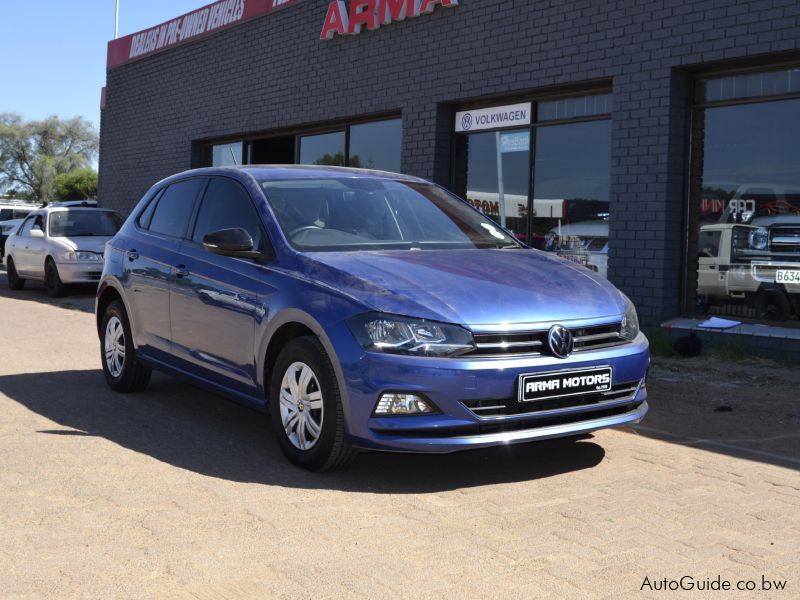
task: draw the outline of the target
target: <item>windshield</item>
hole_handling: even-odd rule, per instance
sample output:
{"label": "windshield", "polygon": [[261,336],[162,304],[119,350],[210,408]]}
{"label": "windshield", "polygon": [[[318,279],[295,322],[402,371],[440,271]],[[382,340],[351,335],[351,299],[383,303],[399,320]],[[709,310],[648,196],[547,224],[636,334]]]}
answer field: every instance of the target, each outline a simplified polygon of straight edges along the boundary
{"label": "windshield", "polygon": [[115,235],[120,228],[123,222],[122,216],[115,212],[93,209],[80,209],[76,210],[63,210],[54,212],[50,215],[49,224],[49,236],[54,237],[79,237],[100,236],[109,237]]}
{"label": "windshield", "polygon": [[293,180],[267,180],[260,183],[282,229],[290,243],[299,250],[314,251],[507,248],[522,248],[520,244],[491,221],[454,196],[433,185],[400,181],[358,178],[321,178]]}

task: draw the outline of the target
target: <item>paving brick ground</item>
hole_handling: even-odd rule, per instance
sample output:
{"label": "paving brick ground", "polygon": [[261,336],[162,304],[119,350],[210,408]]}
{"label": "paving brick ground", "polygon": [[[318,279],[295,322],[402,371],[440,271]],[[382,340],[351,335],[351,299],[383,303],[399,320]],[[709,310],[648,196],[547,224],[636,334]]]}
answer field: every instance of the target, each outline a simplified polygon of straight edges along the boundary
{"label": "paving brick ground", "polygon": [[639,596],[644,579],[710,578],[788,580],[786,592],[737,592],[717,597],[797,597],[800,593],[800,409],[793,370],[758,364],[745,366],[714,362],[657,362],[650,385],[653,410],[643,429],[603,432],[578,443],[556,442],[441,457],[365,455],[347,471],[322,475],[303,473],[284,462],[263,416],[164,377],[155,377],[149,393],[125,398],[108,392],[102,378],[89,296],[52,304],[37,290],[11,294],[3,289],[0,301],[0,598],[86,598],[423,597],[487,597],[498,598]]}

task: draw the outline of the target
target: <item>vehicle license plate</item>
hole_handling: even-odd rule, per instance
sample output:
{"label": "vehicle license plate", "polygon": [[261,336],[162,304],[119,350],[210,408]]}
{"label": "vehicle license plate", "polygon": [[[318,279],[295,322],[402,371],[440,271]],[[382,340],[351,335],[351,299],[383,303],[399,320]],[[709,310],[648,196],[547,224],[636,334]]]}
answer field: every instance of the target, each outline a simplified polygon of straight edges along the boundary
{"label": "vehicle license plate", "polygon": [[796,284],[800,284],[800,270],[781,269],[776,271],[776,275],[775,282],[784,284],[789,283]]}
{"label": "vehicle license plate", "polygon": [[519,380],[519,391],[518,398],[520,402],[531,402],[540,400],[609,391],[611,391],[613,370],[611,366],[605,366],[587,369],[572,370],[520,375]]}
{"label": "vehicle license plate", "polygon": [[585,267],[588,263],[588,258],[585,254],[581,254],[569,253],[563,252],[565,253],[558,253],[558,257],[559,256],[566,259]]}

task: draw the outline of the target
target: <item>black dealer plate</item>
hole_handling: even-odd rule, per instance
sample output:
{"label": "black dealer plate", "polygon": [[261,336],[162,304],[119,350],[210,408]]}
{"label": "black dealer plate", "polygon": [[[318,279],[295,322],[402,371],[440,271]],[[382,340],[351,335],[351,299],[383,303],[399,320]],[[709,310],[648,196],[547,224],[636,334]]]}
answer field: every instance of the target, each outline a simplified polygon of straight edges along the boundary
{"label": "black dealer plate", "polygon": [[519,402],[530,402],[555,398],[610,391],[612,386],[613,372],[611,366],[604,366],[575,370],[567,370],[543,373],[520,375],[519,380]]}

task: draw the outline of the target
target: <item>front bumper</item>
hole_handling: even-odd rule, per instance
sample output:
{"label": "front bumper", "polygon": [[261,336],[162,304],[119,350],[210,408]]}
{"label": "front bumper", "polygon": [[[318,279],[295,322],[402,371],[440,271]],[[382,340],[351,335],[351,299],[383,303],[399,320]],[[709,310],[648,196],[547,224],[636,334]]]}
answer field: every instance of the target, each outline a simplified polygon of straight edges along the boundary
{"label": "front bumper", "polygon": [[[351,442],[357,447],[389,451],[440,453],[583,434],[600,429],[639,422],[648,411],[645,380],[649,364],[648,342],[642,333],[630,344],[574,354],[565,360],[547,356],[488,358],[423,358],[364,352],[347,331],[332,337],[345,381],[344,410]],[[578,405],[574,402],[544,407],[516,403],[519,375],[611,365],[613,372],[613,386],[631,392]],[[380,395],[389,392],[423,394],[441,410],[439,414],[419,416],[373,417],[373,411]],[[515,414],[480,415],[471,409],[478,403],[490,404],[504,403]]]}
{"label": "front bumper", "polygon": [[63,283],[68,284],[99,283],[102,274],[103,266],[103,262],[99,261],[88,261],[86,262],[62,262],[57,264],[59,275]]}

